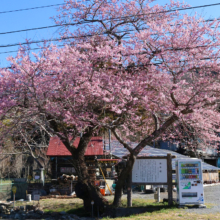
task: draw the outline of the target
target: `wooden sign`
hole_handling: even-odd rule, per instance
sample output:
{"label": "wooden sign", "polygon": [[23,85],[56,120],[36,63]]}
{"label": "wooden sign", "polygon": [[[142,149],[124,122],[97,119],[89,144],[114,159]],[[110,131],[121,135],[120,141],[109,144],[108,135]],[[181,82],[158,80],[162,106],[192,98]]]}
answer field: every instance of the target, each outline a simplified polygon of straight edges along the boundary
{"label": "wooden sign", "polygon": [[131,175],[132,177],[130,183],[131,186],[131,182],[135,184],[140,184],[159,185],[167,185],[168,187],[168,205],[172,205],[173,200],[172,197],[172,184],[173,186],[172,179],[172,158],[174,158],[177,156],[172,156],[171,154],[167,154],[167,156],[145,157],[141,157],[137,158],[134,164],[133,169]]}
{"label": "wooden sign", "polygon": [[60,167],[60,172],[63,173],[71,173],[69,174],[74,173],[76,172],[74,167]]}
{"label": "wooden sign", "polygon": [[136,159],[136,160],[133,167],[132,174],[132,182],[135,183],[142,183],[146,184],[155,183],[166,183],[167,181],[167,160],[165,159]]}
{"label": "wooden sign", "polygon": [[33,196],[33,200],[39,201],[40,199],[40,195],[38,194],[34,194]]}

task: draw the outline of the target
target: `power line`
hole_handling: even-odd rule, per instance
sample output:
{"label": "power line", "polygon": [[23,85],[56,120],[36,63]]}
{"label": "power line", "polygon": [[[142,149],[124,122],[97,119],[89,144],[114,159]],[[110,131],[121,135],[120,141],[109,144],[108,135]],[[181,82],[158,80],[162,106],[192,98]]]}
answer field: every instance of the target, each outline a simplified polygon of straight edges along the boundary
{"label": "power line", "polygon": [[120,19],[125,19],[127,18],[136,16],[137,17],[145,15],[158,14],[170,12],[173,12],[180,11],[193,9],[200,8],[215,6],[220,5],[220,3],[216,3],[216,4],[203,5],[191,7],[183,8],[172,9],[164,11],[154,12],[145,14],[145,13],[134,15],[123,16],[119,17],[104,19],[101,20],[104,21],[113,20],[117,19],[115,20]]}
{"label": "power line", "polygon": [[[12,50],[14,51],[10,51],[0,52],[0,54],[12,53],[20,51],[18,50]],[[39,47],[35,48],[28,48],[29,51],[34,50],[45,49],[45,47]],[[76,38],[78,37],[66,37],[68,38],[64,38],[67,39]],[[64,45],[57,45],[55,46],[62,47],[60,46],[64,46],[67,44],[62,44]],[[122,39],[128,39],[131,37],[125,37]],[[102,40],[105,41],[110,41],[110,39],[105,39],[107,40]],[[54,40],[58,40],[57,41],[61,39],[54,39]],[[86,37],[84,36],[78,36],[81,37]],[[99,41],[93,41],[96,42],[101,42]],[[84,44],[82,43],[76,43],[79,44]],[[29,44],[29,43],[25,43],[25,44]],[[7,47],[7,45],[4,46]],[[52,41],[53,41],[53,40],[49,40]],[[46,41],[41,41],[44,42]],[[36,42],[39,43],[41,42]],[[91,36],[93,36],[92,34]],[[15,46],[17,46],[16,44]],[[31,41],[30,43],[31,44]]]}
{"label": "power line", "polygon": [[[88,20],[87,22],[83,22],[73,23],[58,25],[54,25],[41,27],[33,28],[19,30],[4,32],[0,32],[0,35],[11,34],[21,32],[31,31],[36,30],[45,29],[58,27],[67,26],[72,26],[86,23],[90,23]],[[208,20],[204,20],[204,22],[210,22],[215,20],[216,19],[206,19]],[[216,20],[220,20],[219,18],[217,19]],[[114,32],[117,33],[119,32]]]}
{"label": "power line", "polygon": [[[5,32],[0,32],[0,35],[11,34],[20,32],[24,32],[28,31],[37,30],[51,28],[66,26],[82,24],[83,23],[78,22],[80,23],[72,23],[60,25],[55,25],[42,27],[34,28],[20,30]],[[124,31],[117,31],[113,33],[118,33],[127,32],[136,31],[134,30],[128,30]],[[215,20],[216,19],[206,19],[208,20],[204,20],[204,22],[210,22]],[[144,30],[148,28],[142,28],[144,29],[140,29],[140,30]],[[100,33],[103,34],[107,34],[107,32],[103,32],[105,33]],[[217,19],[216,20],[220,20],[219,18]],[[93,35],[89,35],[87,36],[91,36]],[[93,37],[95,35],[94,33]],[[85,22],[88,23],[90,22]]]}
{"label": "power line", "polygon": [[[0,54],[12,53],[20,51],[18,50],[12,50],[14,51],[10,51],[0,52]],[[34,50],[45,49],[45,47],[40,47],[36,48],[30,48],[27,50]],[[65,39],[78,38],[76,37],[66,37]],[[53,40],[49,40],[52,41],[58,41],[63,39],[55,39]],[[46,42],[44,41],[39,42],[41,41],[36,42],[38,41],[35,42],[33,43],[37,43]],[[61,45],[55,45],[59,47],[61,46],[65,46],[65,44]],[[28,43],[27,41],[26,43],[23,44],[32,44],[32,42]],[[110,39],[105,39],[107,40],[102,40],[105,41],[110,41]],[[13,46],[17,46],[22,44],[15,44],[17,45],[12,45]],[[124,39],[127,39],[131,37],[129,37],[124,37]],[[4,47],[7,47],[7,45],[4,45]],[[98,41],[93,41],[96,42],[100,42]],[[79,44],[83,44],[81,43],[76,43]],[[10,45],[9,45],[10,48],[12,46]],[[81,36],[79,37],[83,37],[85,36]],[[93,36],[92,34],[91,36]]]}
{"label": "power line", "polygon": [[[18,52],[18,50],[13,50],[15,51],[10,51],[0,52],[0,54],[4,54],[11,53]],[[32,48],[27,50],[39,50],[43,48],[41,47],[37,47],[39,48]],[[61,46],[65,46],[63,45],[55,45],[59,47]]]}
{"label": "power line", "polygon": [[8,11],[4,11],[0,12],[0,14],[2,14],[16,12],[29,10],[38,9],[50,7],[58,6],[65,5],[65,3],[61,3],[63,4],[57,4],[44,6],[34,7],[30,8],[20,9]]}
{"label": "power line", "polygon": [[5,32],[1,32],[0,35],[10,34],[14,33],[23,32],[37,30],[51,28],[58,27],[62,25],[51,25],[53,26],[49,26],[34,28],[26,29],[13,31]]}
{"label": "power line", "polygon": [[[78,37],[66,37],[58,38],[47,40],[42,40],[27,42],[19,43],[4,45],[0,45],[0,48],[11,47],[16,46],[27,45],[41,43],[54,41],[58,41],[70,39],[83,37],[85,36],[80,36]],[[88,36],[90,35],[85,35]],[[91,36],[93,36],[92,34]]]}
{"label": "power line", "polygon": [[[29,42],[17,43],[5,45],[0,45],[0,48],[3,48],[16,46],[27,45],[39,43],[55,41],[59,41],[63,40],[72,39],[83,38],[95,36],[100,35],[98,36],[108,34],[108,32],[101,32],[103,33],[95,34],[90,34],[78,36],[66,37],[57,38],[53,39],[45,40],[41,40]],[[135,31],[136,30],[124,30],[120,31],[113,32],[115,33],[122,33],[127,32],[127,33]],[[139,29],[141,30],[145,30],[148,28],[141,28],[143,29]],[[211,19],[210,19],[206,21],[211,21]],[[150,34],[153,35],[158,35],[156,34]],[[56,25],[53,27],[57,26],[59,25]],[[219,25],[218,28],[220,27]],[[9,52],[4,52],[7,53]],[[220,20],[219,18],[218,20]],[[2,34],[1,32],[0,34]]]}
{"label": "power line", "polygon": [[[158,62],[145,64],[141,64],[134,66],[125,66],[127,67],[123,66],[124,67],[120,68],[120,70],[125,69],[129,69],[133,68],[134,69],[138,67],[156,66],[158,66],[165,63],[168,64],[173,64],[175,63],[176,65],[176,62],[169,62],[161,61],[163,62]],[[196,61],[201,60],[207,60],[220,59],[220,57],[211,58],[209,57],[205,57],[200,59],[199,59]],[[109,67],[104,68],[107,70],[114,70],[117,68]],[[180,63],[183,62],[192,61],[190,60],[183,60],[179,61]],[[13,69],[12,65],[11,67],[4,67],[2,68],[9,69]],[[184,66],[178,66],[174,68],[180,68]]]}
{"label": "power line", "polygon": [[[198,48],[212,47],[215,46],[215,47],[220,46],[220,45],[202,45],[193,47],[178,48],[174,48],[166,49],[172,51],[188,50]],[[142,52],[144,53],[128,54],[124,54],[123,56],[141,55],[147,54],[145,53],[147,52]],[[220,57],[216,57],[212,58],[207,57],[205,58],[201,58],[200,60],[217,59],[219,59]],[[147,64],[148,65],[159,65],[165,63],[163,62],[159,62],[155,63]],[[0,52],[0,54],[16,52],[18,52],[18,50],[14,51],[2,52]],[[38,48],[33,48],[28,50],[36,50],[44,48],[42,47]],[[65,38],[61,38],[64,39],[77,38],[75,37],[67,37]],[[36,42],[31,42],[33,43],[46,42],[44,41],[34,41]],[[60,39],[55,39],[53,40],[50,41],[57,41],[62,40]],[[56,45],[59,47],[65,46],[63,45]],[[178,61],[180,62],[184,62],[189,60],[182,60],[184,61]],[[26,43],[22,43],[25,44],[29,44],[27,41]],[[129,37],[124,37],[127,38],[131,38]],[[80,36],[78,37],[82,37],[84,36]],[[108,41],[110,40],[106,40],[104,41]],[[79,43],[77,44],[81,44],[83,43]],[[5,68],[9,68],[11,67],[7,67]],[[91,36],[93,36],[94,35],[89,35]],[[84,35],[87,36],[88,36],[88,35]],[[144,66],[146,65],[141,65]],[[19,45],[21,45],[20,43]],[[7,47],[6,45],[5,47]]]}
{"label": "power line", "polygon": [[[56,25],[43,27],[35,28],[20,30],[15,31],[5,32],[0,33],[1,34],[7,34],[20,32],[27,31],[35,30],[40,29],[51,28],[63,26],[72,25],[76,25],[85,23],[89,23],[89,21],[85,21],[83,22],[73,23],[61,25]],[[37,43],[41,43],[47,41],[49,40],[47,40],[38,40],[40,41],[27,42],[23,43],[19,43],[4,45],[0,46],[1,48],[16,46],[25,45]],[[158,13],[162,13],[179,10],[184,10],[197,8],[213,6],[220,5],[220,3],[215,4],[205,5],[185,8],[180,9],[157,12]],[[92,35],[92,34],[88,35],[85,35],[77,37],[69,37],[52,39],[48,41],[57,41],[69,39],[84,37],[94,36],[97,34]],[[35,9],[43,7],[49,7],[61,5],[65,5],[63,4],[55,4],[57,5],[41,6],[42,7],[28,8],[31,9]],[[115,32],[113,33],[118,33],[136,31],[134,30],[128,30],[126,31],[121,31]],[[215,19],[207,19],[209,20],[205,20],[205,22],[215,21],[213,20]],[[0,54],[9,53],[11,52],[0,52]],[[33,48],[35,49],[31,49],[31,50],[40,49],[42,48]],[[132,16],[141,16],[139,15],[129,15]],[[106,32],[100,34],[103,34],[101,35],[107,34]],[[29,10],[27,9],[19,9],[22,10]],[[108,20],[114,19],[116,18],[111,18]],[[143,30],[148,28],[144,28],[141,30]],[[1,13],[7,13],[5,12],[0,12]],[[16,51],[10,51],[13,52],[18,52]],[[9,11],[7,12],[11,12],[13,11]],[[216,20],[220,20],[220,19],[218,19]],[[149,14],[151,14],[150,12]],[[143,13],[142,15],[144,15]]]}
{"label": "power line", "polygon": [[[34,7],[30,8],[20,9],[7,11],[3,11],[1,12],[0,10],[0,14],[9,13],[17,12],[22,11],[24,11],[31,10],[44,8],[58,6],[64,5],[67,3],[60,3],[62,4],[57,4],[42,6]],[[155,13],[163,13],[175,11],[189,10],[192,9],[201,8],[215,6],[220,5],[220,3],[216,3],[214,4],[203,5],[191,7],[185,8],[183,8],[170,10],[158,12]],[[90,0],[85,0],[88,1]],[[130,15],[133,16],[135,15]],[[142,15],[144,15],[143,13]],[[114,19],[113,17],[112,19]]]}
{"label": "power line", "polygon": [[[200,48],[213,47],[215,47],[220,46],[220,45],[201,45],[199,46],[192,47],[176,48],[171,48],[166,50],[169,51],[167,50],[172,51],[188,50]],[[125,54],[123,55],[122,53],[122,56],[128,56],[139,55],[143,55],[147,53],[145,51],[144,53],[139,53],[129,54]],[[34,48],[26,49],[29,51],[43,49],[45,49],[45,47],[38,47]],[[13,50],[15,51],[10,51],[0,52],[0,54],[12,53],[20,51],[18,50]],[[64,44],[60,45],[56,45],[56,46],[61,47],[66,45]],[[83,43],[79,43],[77,44],[81,44]],[[105,40],[108,41],[110,40]],[[129,38],[128,36],[127,38]],[[25,48],[24,50],[26,50]],[[202,58],[201,60],[203,60]]]}
{"label": "power line", "polygon": [[36,30],[45,29],[58,27],[67,26],[72,25],[70,26],[81,24],[80,22],[78,23],[73,23],[58,25],[54,25],[41,27],[33,28],[26,29],[13,31],[5,32],[0,32],[0,35],[9,34],[11,34],[21,32],[31,31]]}
{"label": "power line", "polygon": [[[59,4],[50,5],[42,6],[34,7],[30,8],[20,9],[8,11],[4,11],[0,12],[0,14],[9,13],[17,12],[29,10],[39,9],[44,8],[57,6],[66,5],[66,3],[63,3]],[[84,0],[87,1],[91,1],[89,0]]]}
{"label": "power line", "polygon": [[[58,41],[70,39],[84,38],[89,37],[96,36],[98,35],[96,34],[89,34],[85,35],[77,36],[68,37],[64,37],[52,39],[46,40],[41,40],[29,42],[18,43],[5,45],[0,45],[0,48],[3,48],[16,46],[27,45],[39,43],[55,41]],[[123,31],[118,31],[113,33],[122,33],[127,32],[127,33],[135,31],[136,30],[121,30]],[[99,35],[109,34],[108,33],[108,32],[104,32],[102,33],[97,34]],[[209,19],[205,21],[207,21],[207,22],[215,20],[213,19]],[[30,50],[42,49],[42,46],[41,48],[37,48],[31,49]],[[10,52],[0,52],[0,54],[8,53]],[[139,29],[141,30],[145,30],[148,28],[141,28],[143,29]],[[150,35],[157,35],[157,33],[153,34]],[[14,51],[10,51],[13,52],[17,52],[18,50]],[[128,38],[130,37],[125,37],[122,39]],[[110,41],[106,39],[106,40],[103,41]],[[220,27],[219,25],[218,29]],[[219,20],[220,20],[220,19],[216,19]]]}
{"label": "power line", "polygon": [[[216,46],[214,47],[220,46],[220,44],[218,45],[202,45],[191,47],[174,48],[168,48],[164,51],[173,51],[188,50],[200,48],[211,47]],[[146,53],[147,52],[142,52],[140,53],[124,54],[121,55],[124,56],[128,56],[141,55],[145,55]],[[199,59],[200,60],[217,59],[215,58],[219,59],[220,57],[215,57],[211,58],[208,57]],[[41,48],[33,48],[31,49],[28,50],[34,50],[43,49]],[[165,62],[160,62],[162,63],[153,63],[154,66],[156,64],[161,64]],[[181,60],[183,61],[178,61],[181,62],[190,61],[188,60]],[[59,47],[66,46],[64,45],[56,45]],[[4,53],[14,52],[18,52],[16,51],[11,51],[7,52]],[[148,65],[152,65],[153,64],[148,64]]]}
{"label": "power line", "polygon": [[213,4],[203,5],[190,7],[177,9],[175,10],[176,9],[169,10],[162,12],[164,11],[161,12],[157,12],[159,13],[163,13],[175,11],[189,10],[194,9],[208,7],[216,6],[220,5],[220,3],[217,3]]}
{"label": "power line", "polygon": [[[118,17],[114,18],[103,19],[103,21],[111,20],[120,19],[120,20],[124,18],[132,17],[136,16],[137,17],[145,15],[156,14],[165,13],[175,11],[187,10],[192,9],[206,7],[220,5],[220,3],[215,3],[217,4],[204,5],[192,7],[176,9],[168,10],[166,11],[156,12],[145,14],[131,15],[122,17]],[[81,21],[83,22],[72,23],[60,25],[56,25],[41,27],[25,29],[21,30],[17,30],[13,31],[5,32],[0,33],[0,35],[6,34],[10,34],[15,33],[29,31],[37,30],[51,28],[65,26],[67,26],[72,25],[70,26],[76,25],[90,23],[89,21]],[[19,10],[27,10],[40,8],[45,7],[49,7],[61,5],[64,5],[64,3],[62,4],[52,5],[46,6],[42,6],[33,8],[21,9]],[[215,21],[213,20],[215,19],[207,19],[209,20],[205,20],[205,22]],[[6,12],[0,12],[1,13],[14,12],[12,11],[8,11]],[[18,10],[13,10],[16,11],[20,11]],[[220,19],[216,19],[219,20],[220,20]]]}

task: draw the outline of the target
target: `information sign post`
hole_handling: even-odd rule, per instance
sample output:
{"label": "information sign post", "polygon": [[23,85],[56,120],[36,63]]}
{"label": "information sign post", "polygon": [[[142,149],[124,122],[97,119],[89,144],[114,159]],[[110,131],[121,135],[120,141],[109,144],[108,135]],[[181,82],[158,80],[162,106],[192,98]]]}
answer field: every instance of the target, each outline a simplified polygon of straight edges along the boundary
{"label": "information sign post", "polygon": [[153,183],[151,184],[157,183],[157,185],[161,184],[162,183],[166,183],[167,181],[167,161],[165,158],[159,159],[147,159],[137,158],[135,162],[133,167],[132,178],[132,182],[135,183]]}
{"label": "information sign post", "polygon": [[168,185],[168,204],[171,205],[173,200],[172,197],[172,158],[176,158],[170,154],[167,154],[167,156],[147,157],[138,157],[135,162],[133,167],[132,174],[132,183],[138,184],[157,185]]}

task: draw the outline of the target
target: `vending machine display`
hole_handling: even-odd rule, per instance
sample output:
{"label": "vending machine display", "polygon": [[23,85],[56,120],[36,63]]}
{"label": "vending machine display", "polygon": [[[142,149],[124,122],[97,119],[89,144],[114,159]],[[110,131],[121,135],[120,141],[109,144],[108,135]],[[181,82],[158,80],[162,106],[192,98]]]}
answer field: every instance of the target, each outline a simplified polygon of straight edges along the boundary
{"label": "vending machine display", "polygon": [[195,204],[199,205],[200,204],[204,204],[204,192],[203,188],[202,171],[202,161],[199,159],[191,159],[189,160],[178,160],[177,159],[176,164],[177,192],[177,200],[180,205],[191,204]]}

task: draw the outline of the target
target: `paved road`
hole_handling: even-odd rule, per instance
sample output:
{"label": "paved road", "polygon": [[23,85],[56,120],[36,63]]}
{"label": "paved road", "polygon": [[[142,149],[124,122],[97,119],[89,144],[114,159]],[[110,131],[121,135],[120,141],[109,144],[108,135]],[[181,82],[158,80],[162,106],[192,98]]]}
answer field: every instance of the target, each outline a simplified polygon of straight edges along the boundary
{"label": "paved road", "polygon": [[[212,186],[208,186],[204,187],[205,204],[209,205],[207,206],[210,207],[212,208],[196,208],[184,209],[188,212],[198,213],[201,214],[216,213],[220,213],[220,185],[214,185]],[[150,199],[154,199],[154,194],[147,194],[138,192],[134,192],[132,196],[133,198]],[[161,200],[164,198],[168,198],[167,192],[163,193],[162,191],[161,194]],[[176,194],[174,191],[173,196],[175,198],[176,198]],[[127,195],[126,194],[122,197],[126,199]]]}
{"label": "paved road", "polygon": [[188,212],[199,213],[199,214],[220,213],[220,185],[217,185],[213,186],[208,186],[204,187],[205,205],[206,203],[209,207],[210,205],[212,206],[211,208],[197,209],[187,209]]}

